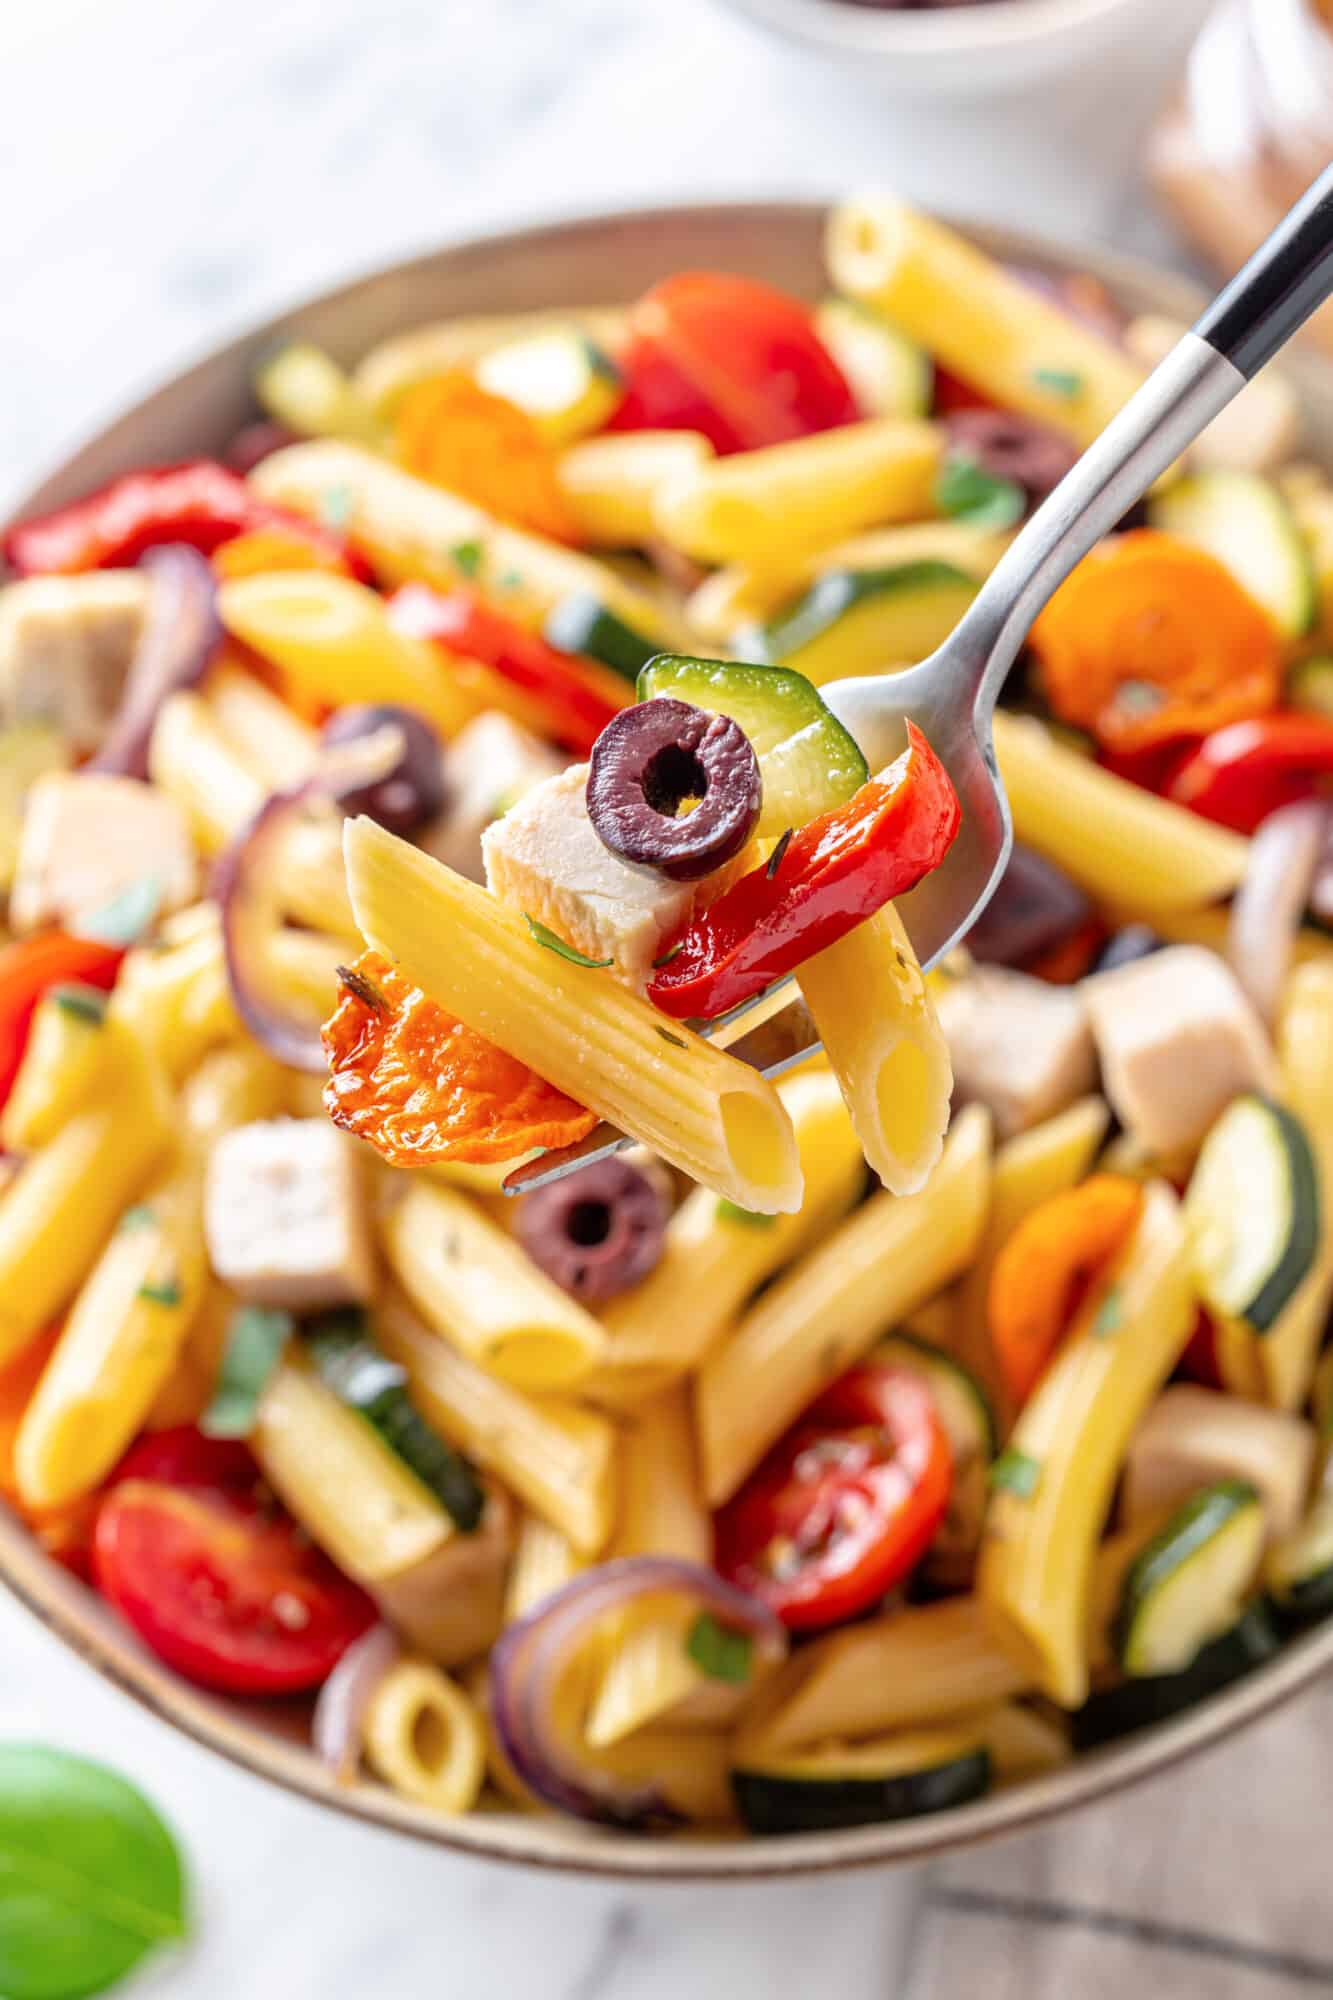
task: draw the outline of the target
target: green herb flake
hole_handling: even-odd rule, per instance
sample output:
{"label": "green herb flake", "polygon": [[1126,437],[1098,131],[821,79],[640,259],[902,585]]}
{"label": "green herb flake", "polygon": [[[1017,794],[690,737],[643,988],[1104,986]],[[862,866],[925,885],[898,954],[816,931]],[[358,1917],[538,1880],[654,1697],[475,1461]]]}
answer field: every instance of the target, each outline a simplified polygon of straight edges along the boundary
{"label": "green herb flake", "polygon": [[163,885],[160,877],[154,873],[131,883],[105,904],[79,921],[77,929],[80,936],[111,945],[128,947],[138,942],[152,926],[160,913],[163,899]]}
{"label": "green herb flake", "polygon": [[613,964],[613,959],[609,957],[601,960],[592,959],[568,944],[553,931],[524,911],[524,918],[531,935],[537,943],[573,965],[588,969],[605,969]]}
{"label": "green herb flake", "polygon": [[793,836],[794,828],[788,827],[780,836],[766,866],[766,878],[772,880],[777,874]]}
{"label": "green herb flake", "polygon": [[1031,378],[1034,384],[1051,394],[1066,400],[1074,400],[1084,389],[1084,377],[1079,371],[1065,369],[1040,367],[1033,370]]}
{"label": "green herb flake", "polygon": [[521,573],[514,569],[508,569],[499,577],[497,586],[500,591],[507,593],[513,593],[523,588],[524,579]]}
{"label": "green herb flake", "polygon": [[238,1308],[231,1316],[219,1374],[211,1400],[199,1423],[205,1435],[216,1438],[245,1438],[252,1433],[261,1396],[296,1326],[290,1312],[257,1307]]}
{"label": "green herb flake", "polygon": [[684,940],[680,939],[659,957],[652,961],[653,969],[660,969],[671,963],[684,948]]}
{"label": "green herb flake", "polygon": [[1095,1338],[1107,1338],[1119,1329],[1124,1319],[1124,1302],[1120,1287],[1111,1284],[1103,1297],[1091,1322],[1091,1332]]}
{"label": "green herb flake", "polygon": [[992,1489],[1010,1492],[1022,1499],[1033,1496],[1039,1482],[1041,1470],[1040,1462],[1012,1446],[1002,1451],[990,1467],[989,1482]]}
{"label": "green herb flake", "polygon": [[455,544],[449,552],[451,561],[461,574],[470,579],[476,578],[480,572],[484,557],[483,545],[479,540],[471,539]]}
{"label": "green herb flake", "polygon": [[1114,705],[1126,713],[1137,715],[1153,714],[1163,706],[1166,698],[1162,689],[1152,683],[1134,679],[1129,679],[1122,682],[1116,690]]}
{"label": "green herb flake", "polygon": [[75,1019],[99,1026],[105,1021],[108,998],[107,994],[99,989],[82,984],[62,984],[51,989],[51,997],[57,1007]]}
{"label": "green herb flake", "polygon": [[157,1226],[158,1216],[152,1205],[148,1203],[139,1203],[131,1206],[122,1213],[117,1226],[122,1231],[132,1231]]}
{"label": "green herb flake", "polygon": [[673,1046],[686,1051],[689,1046],[688,1042],[680,1036],[660,1025],[655,1025],[655,1032],[665,1041]]}
{"label": "green herb flake", "polygon": [[729,1221],[748,1227],[766,1229],[775,1226],[777,1219],[774,1215],[749,1211],[725,1198],[719,1198],[715,1212],[718,1219]]}
{"label": "green herb flake", "polygon": [[182,1938],[188,1929],[186,1872],[176,1840],[155,1809],[138,1789],[105,1765],[57,1748],[10,1741],[0,1746],[0,1935],[6,1995],[15,2000],[62,1994],[94,1995],[116,1985],[154,1948]]}
{"label": "green herb flake", "polygon": [[753,1642],[749,1634],[722,1625],[709,1612],[702,1612],[691,1627],[686,1639],[686,1653],[690,1660],[709,1678],[736,1685],[749,1681],[752,1668]]}
{"label": "green herb flake", "polygon": [[321,494],[317,510],[320,522],[335,533],[343,532],[354,517],[356,510],[356,497],[352,488],[345,484],[338,484],[331,487]]}
{"label": "green herb flake", "polygon": [[146,1282],[138,1288],[138,1296],[146,1301],[168,1307],[174,1307],[180,1304],[184,1297],[184,1291],[178,1277],[173,1276],[162,1280]]}
{"label": "green herb flake", "polygon": [[336,974],[341,985],[354,995],[362,1004],[376,1012],[387,1011],[388,1004],[382,991],[369,977],[354,967],[339,965],[336,969]]}
{"label": "green herb flake", "polygon": [[1025,491],[1017,483],[991,475],[974,459],[963,453],[954,453],[945,459],[936,477],[933,497],[940,513],[972,527],[996,531],[1014,526],[1022,519],[1027,507]]}

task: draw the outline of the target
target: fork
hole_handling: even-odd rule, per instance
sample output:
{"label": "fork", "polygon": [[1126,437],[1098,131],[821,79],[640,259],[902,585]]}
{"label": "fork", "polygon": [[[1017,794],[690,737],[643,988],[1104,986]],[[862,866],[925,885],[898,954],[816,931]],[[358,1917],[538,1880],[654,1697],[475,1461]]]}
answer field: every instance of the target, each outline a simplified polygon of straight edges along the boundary
{"label": "fork", "polygon": [[[1330,165],[1155,370],[1027,522],[946,642],[922,663],[898,672],[841,680],[821,688],[822,699],[859,743],[872,773],[889,764],[905,745],[905,721],[917,723],[948,771],[963,809],[960,830],[943,862],[897,905],[922,967],[928,969],[965,935],[996,890],[1012,850],[1012,818],[993,754],[992,719],[997,698],[1038,614],[1077,563],[1108,534],[1333,290],[1333,169]],[[819,1051],[819,1042],[790,975],[698,1031],[773,1076]],[[545,1154],[512,1171],[503,1184],[506,1194],[531,1190],[632,1142],[604,1123],[579,1144]]]}

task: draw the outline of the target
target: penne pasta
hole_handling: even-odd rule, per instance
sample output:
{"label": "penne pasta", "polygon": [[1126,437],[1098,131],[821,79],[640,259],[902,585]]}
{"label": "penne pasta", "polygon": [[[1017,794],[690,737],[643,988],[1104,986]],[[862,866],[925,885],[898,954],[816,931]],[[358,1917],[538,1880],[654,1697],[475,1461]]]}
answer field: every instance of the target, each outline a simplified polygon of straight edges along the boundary
{"label": "penne pasta", "polygon": [[415,1395],[428,1418],[449,1439],[506,1482],[527,1506],[564,1532],[581,1555],[594,1556],[604,1549],[613,1529],[618,1498],[618,1437],[607,1418],[558,1398],[533,1399],[475,1366],[435,1333],[428,1331],[408,1308],[390,1298],[376,1309],[376,1333],[379,1344],[408,1371]]}
{"label": "penne pasta", "polygon": [[801,556],[815,540],[840,539],[877,524],[917,519],[933,511],[932,491],[940,457],[942,433],[925,420],[886,418],[844,425],[758,450],[700,462],[674,475],[658,492],[653,512],[658,535],[700,562],[776,563]]}
{"label": "penne pasta", "polygon": [[202,695],[184,690],[169,696],[158,712],[149,747],[149,769],[152,782],[177,801],[186,814],[194,840],[205,856],[218,854],[247,826],[264,802],[267,790],[236,750]]}
{"label": "penne pasta", "polygon": [[171,1081],[178,1081],[198,1064],[210,1049],[241,1034],[241,1023],[231,997],[217,908],[202,904],[167,922],[158,944],[134,948],[123,963],[109,1004],[107,1020],[135,1037]]}
{"label": "penne pasta", "polygon": [[586,544],[613,549],[650,544],[659,533],[654,510],[657,497],[669,482],[714,458],[711,442],[697,432],[671,430],[610,433],[581,440],[562,451],[558,463],[558,483]]}
{"label": "penne pasta", "polygon": [[391,1269],[428,1324],[470,1360],[509,1383],[534,1392],[570,1388],[589,1373],[604,1352],[605,1336],[597,1321],[535,1265],[513,1237],[486,1216],[468,1195],[446,1187],[418,1184],[387,1212],[381,1225],[381,1241]]}
{"label": "penne pasta", "polygon": [[1129,783],[1060,743],[1039,721],[996,711],[994,737],[999,770],[1009,796],[1017,836],[1046,855],[1094,895],[1113,903],[1136,906],[1151,920],[1160,912],[1203,907],[1231,894],[1245,873],[1248,844],[1242,837]]}
{"label": "penne pasta", "polygon": [[757,1301],[725,1344],[705,1360],[698,1377],[696,1407],[705,1494],[711,1507],[720,1506],[805,1406],[864,1353],[876,1339],[956,1277],[974,1253],[985,1219],[990,1167],[990,1120],[981,1107],[964,1110],[952,1129],[939,1164],[921,1193],[901,1198],[884,1193],[874,1196]]}
{"label": "penne pasta", "polygon": [[840,940],[800,966],[797,979],[830,1065],[839,1082],[864,1158],[886,1188],[900,1196],[923,1188],[942,1151],[954,1081],[949,1052],[909,939],[893,906],[887,905]]}
{"label": "penne pasta", "polygon": [[1084,447],[1090,445],[1140,386],[1144,372],[1127,354],[946,226],[888,196],[866,196],[834,209],[827,228],[826,257],[837,290],[874,306],[990,401],[1050,424]]}
{"label": "penne pasta", "polygon": [[420,382],[455,369],[467,369],[493,349],[530,334],[573,326],[613,353],[623,338],[625,313],[622,307],[591,306],[533,309],[503,314],[461,316],[421,326],[378,343],[361,360],[351,376],[354,388],[381,420],[391,421],[405,392]]}
{"label": "penne pasta", "polygon": [[238,1125],[274,1118],[287,1109],[288,1073],[272,1058],[254,1044],[240,1043],[213,1051],[187,1079],[181,1091],[180,1104],[186,1140],[203,1158],[222,1134]]}
{"label": "penne pasta", "polygon": [[1087,1609],[1097,1544],[1132,1431],[1176,1362],[1194,1323],[1194,1304],[1188,1253],[1178,1202],[1165,1182],[1150,1185],[1139,1227],[1108,1279],[1082,1306],[1063,1346],[1024,1407],[1000,1466],[1011,1468],[989,1504],[976,1587],[990,1630],[1043,1692],[1070,1708],[1086,1697],[1088,1681]]}
{"label": "penne pasta", "polygon": [[363,1754],[367,1763],[393,1790],[421,1804],[451,1815],[467,1811],[476,1803],[486,1776],[486,1730],[480,1713],[461,1688],[435,1665],[407,1658],[396,1663],[376,1682],[367,1700],[362,1723]]}
{"label": "penne pasta", "polygon": [[489,894],[364,818],[349,822],[345,839],[349,887],[359,926],[370,944],[396,961],[440,1005],[596,1113],[628,1131],[694,1178],[747,1210],[766,1213],[796,1211],[802,1195],[799,1159],[789,1119],[775,1090],[757,1072],[683,1028],[667,1027],[651,1005],[599,971],[570,963],[538,942],[518,915]]}
{"label": "penne pasta", "polygon": [[319,746],[316,732],[249,670],[225,657],[208,674],[203,695],[213,719],[247,766],[270,791],[288,789],[302,782],[315,768]]}
{"label": "penne pasta", "polygon": [[89,996],[57,992],[43,994],[35,1007],[19,1067],[0,1117],[0,1144],[9,1155],[29,1153],[50,1140],[76,1111],[106,1088],[114,1068],[116,1039],[105,1034],[105,1003]]}
{"label": "penne pasta", "polygon": [[568,1536],[537,1513],[524,1513],[520,1523],[508,1579],[504,1609],[505,1623],[511,1623],[524,1616],[545,1598],[572,1580],[584,1565]]}

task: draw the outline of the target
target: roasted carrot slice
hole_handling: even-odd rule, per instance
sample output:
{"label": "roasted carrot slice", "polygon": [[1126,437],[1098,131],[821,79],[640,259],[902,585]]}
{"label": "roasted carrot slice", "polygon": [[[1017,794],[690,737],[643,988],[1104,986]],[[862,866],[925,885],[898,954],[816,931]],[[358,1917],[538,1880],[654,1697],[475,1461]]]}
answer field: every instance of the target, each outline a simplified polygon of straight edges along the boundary
{"label": "roasted carrot slice", "polygon": [[1144,528],[1116,538],[1090,553],[1058,590],[1032,629],[1030,642],[1038,660],[1047,701],[1061,720],[1092,732],[1104,750],[1130,754],[1181,736],[1202,735],[1229,722],[1262,714],[1277,706],[1281,685],[1280,640],[1265,613],[1216,558],[1165,533]]}
{"label": "roasted carrot slice", "polygon": [[469,1163],[509,1162],[537,1148],[555,1148],[576,1142],[593,1129],[597,1119],[532,1071],[451,1016],[378,953],[366,952],[345,972],[338,1005],[322,1032],[331,1072],[323,1100],[335,1124],[372,1144],[391,1165],[418,1166],[448,1160]]}
{"label": "roasted carrot slice", "polygon": [[395,430],[396,456],[407,470],[477,504],[496,517],[560,541],[578,540],[577,526],[559,487],[555,457],[530,416],[512,403],[483,389],[467,372],[456,371],[423,381],[407,393],[399,409]]}
{"label": "roasted carrot slice", "polygon": [[1137,1225],[1144,1201],[1143,1186],[1125,1177],[1101,1173],[1040,1203],[1014,1230],[993,1265],[988,1296],[988,1319],[993,1350],[1011,1399],[1019,1407],[1028,1398],[1057,1349],[1082,1298]]}

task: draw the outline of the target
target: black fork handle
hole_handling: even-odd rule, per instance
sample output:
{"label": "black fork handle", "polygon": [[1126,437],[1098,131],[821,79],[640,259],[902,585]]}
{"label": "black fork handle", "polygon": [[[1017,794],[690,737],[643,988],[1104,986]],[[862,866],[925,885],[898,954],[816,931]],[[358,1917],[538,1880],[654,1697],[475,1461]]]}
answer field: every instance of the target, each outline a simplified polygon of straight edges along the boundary
{"label": "black fork handle", "polygon": [[1333,288],[1333,167],[1325,168],[1300,200],[1198,320],[1194,331],[1248,379],[1258,372],[1328,296]]}

